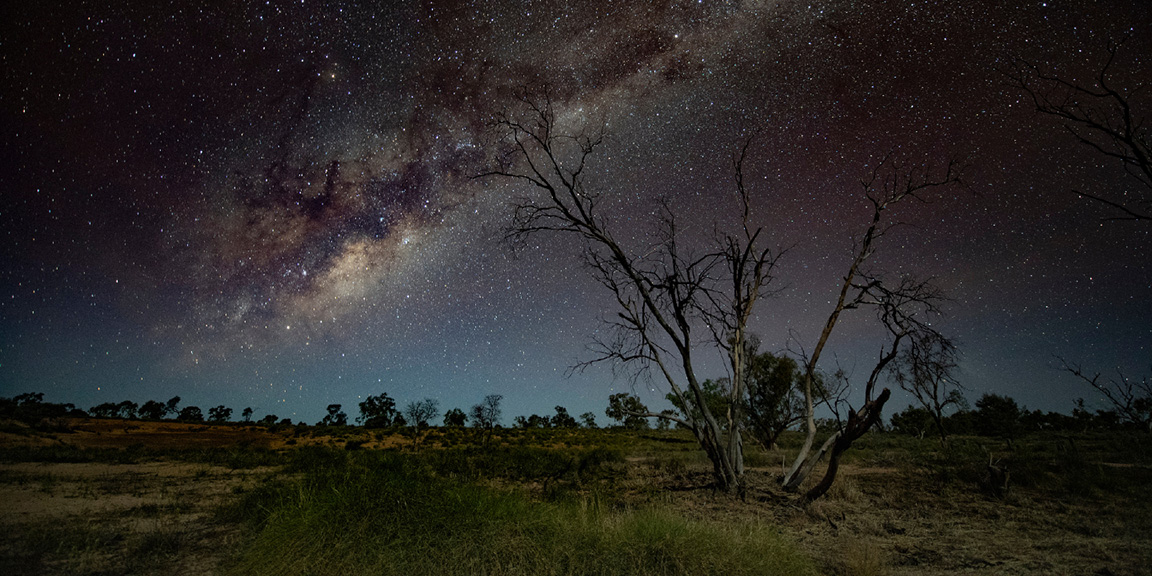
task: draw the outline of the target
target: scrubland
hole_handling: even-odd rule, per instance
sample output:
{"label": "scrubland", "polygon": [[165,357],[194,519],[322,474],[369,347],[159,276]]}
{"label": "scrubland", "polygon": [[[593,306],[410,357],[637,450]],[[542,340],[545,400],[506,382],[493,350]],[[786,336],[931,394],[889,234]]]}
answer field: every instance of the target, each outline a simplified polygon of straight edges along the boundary
{"label": "scrubland", "polygon": [[[846,456],[841,475],[828,496],[805,506],[775,485],[783,460],[791,457],[800,438],[787,436],[776,451],[749,450],[749,490],[734,496],[713,491],[708,461],[684,431],[566,430],[482,430],[433,428],[414,438],[410,431],[335,427],[273,427],[72,419],[34,426],[4,422],[0,434],[0,574],[508,574],[819,574],[842,575],[982,574],[1152,574],[1152,454],[1147,435],[1130,433],[1034,434],[1008,444],[991,438],[956,437],[945,450],[937,440],[882,433],[866,435]],[[989,463],[1008,474],[1008,481],[990,472]]]}

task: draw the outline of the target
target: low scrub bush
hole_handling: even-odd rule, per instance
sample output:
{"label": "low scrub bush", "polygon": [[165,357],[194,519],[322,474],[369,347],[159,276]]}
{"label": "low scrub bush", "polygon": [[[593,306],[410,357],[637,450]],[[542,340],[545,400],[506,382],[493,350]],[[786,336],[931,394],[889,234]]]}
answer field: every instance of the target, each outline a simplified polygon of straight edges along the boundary
{"label": "low scrub bush", "polygon": [[611,473],[610,464],[624,461],[622,451],[608,448],[568,449],[513,445],[487,449],[472,447],[427,452],[421,457],[422,461],[442,474],[472,480],[487,478],[498,478],[526,482],[537,481],[546,482],[565,481],[578,484],[605,477]]}

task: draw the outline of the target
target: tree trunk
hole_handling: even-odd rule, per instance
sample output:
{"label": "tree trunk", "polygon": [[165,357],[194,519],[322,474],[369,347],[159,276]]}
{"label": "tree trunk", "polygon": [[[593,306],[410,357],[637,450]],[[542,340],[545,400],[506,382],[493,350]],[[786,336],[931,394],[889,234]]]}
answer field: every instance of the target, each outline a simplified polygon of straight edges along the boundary
{"label": "tree trunk", "polygon": [[850,448],[853,443],[861,437],[878,422],[882,414],[882,408],[891,395],[889,389],[884,389],[876,399],[865,403],[860,410],[849,414],[848,422],[842,431],[837,435],[832,447],[827,470],[821,481],[806,493],[802,499],[809,502],[813,501],[826,493],[834,481],[838,471],[839,461],[842,454]]}
{"label": "tree trunk", "polygon": [[702,434],[697,434],[697,439],[713,466],[714,479],[718,490],[729,493],[736,493],[742,489],[743,473],[737,473],[737,465],[729,459],[729,453],[716,437],[708,433],[709,429],[705,428]]}
{"label": "tree trunk", "polygon": [[826,493],[833,483],[838,471],[839,461],[841,456],[850,446],[850,442],[845,442],[845,436],[837,436],[837,440],[833,444],[829,461],[825,474],[821,481],[807,492],[803,498],[807,501],[813,501]]}
{"label": "tree trunk", "polygon": [[783,485],[784,489],[788,491],[794,491],[798,490],[800,486],[812,473],[816,466],[830,450],[835,442],[840,438],[842,432],[836,432],[831,435],[821,446],[815,454],[808,454],[802,463],[804,465],[800,466],[786,484]]}
{"label": "tree trunk", "polygon": [[[808,474],[814,462],[808,464],[808,471],[802,474],[801,468],[809,461],[810,451],[814,442],[817,431],[815,422],[812,383],[812,360],[809,364],[805,378],[805,392],[807,433],[803,444],[792,466],[786,474],[782,485],[785,490],[795,490]],[[817,347],[817,354],[827,338],[822,335],[822,340]],[[830,333],[830,328],[826,327],[825,334]]]}

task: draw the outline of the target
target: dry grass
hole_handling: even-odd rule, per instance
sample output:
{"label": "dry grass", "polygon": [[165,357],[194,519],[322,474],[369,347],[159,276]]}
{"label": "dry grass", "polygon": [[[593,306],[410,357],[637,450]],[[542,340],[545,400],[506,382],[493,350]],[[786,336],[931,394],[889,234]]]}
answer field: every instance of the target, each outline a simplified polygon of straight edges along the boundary
{"label": "dry grass", "polygon": [[[542,444],[559,448],[608,442],[629,457],[611,465],[612,474],[598,483],[569,482],[558,491],[555,483],[507,477],[487,483],[540,500],[568,497],[626,511],[655,506],[695,520],[764,522],[781,527],[828,574],[942,575],[947,574],[1152,574],[1152,500],[1143,496],[1152,479],[1145,439],[1083,438],[1072,441],[1054,437],[1022,442],[1012,451],[994,445],[941,455],[931,442],[888,436],[864,439],[847,456],[837,482],[825,498],[805,506],[777,488],[781,454],[758,454],[748,472],[749,488],[743,500],[712,491],[709,463],[683,438],[669,435],[531,434],[505,432],[492,443],[514,449]],[[73,431],[4,433],[0,445],[10,462],[0,466],[0,561],[0,574],[210,574],[219,571],[219,562],[247,544],[240,526],[220,517],[219,507],[262,482],[267,470],[253,467],[265,461],[284,461],[275,452],[309,446],[409,449],[410,440],[380,431],[345,429],[324,437],[287,428],[271,431],[258,427],[81,420]],[[998,497],[981,486],[986,448],[1012,467],[1013,486],[1006,496]],[[468,446],[468,432],[439,432],[423,446],[426,451],[445,445]]]}
{"label": "dry grass", "polygon": [[880,544],[869,539],[863,539],[841,538],[837,546],[840,555],[831,562],[831,572],[840,576],[887,576],[890,572],[887,556]]}
{"label": "dry grass", "polygon": [[855,460],[842,466],[839,478],[825,497],[808,505],[797,505],[795,495],[781,492],[776,485],[779,467],[754,468],[747,473],[750,487],[744,501],[711,491],[708,462],[676,455],[666,458],[655,456],[634,460],[621,487],[623,501],[667,505],[701,518],[765,518],[788,529],[829,574],[885,574],[893,576],[969,574],[1041,574],[1046,575],[1111,574],[1152,575],[1152,499],[1143,497],[1142,483],[1147,486],[1152,473],[1146,464],[1089,464],[1093,478],[1090,489],[1084,487],[1083,470],[1067,468],[1044,455],[1030,464],[1016,454],[1018,476],[1032,478],[1027,485],[1014,485],[1007,497],[997,498],[981,486],[978,466],[969,471],[970,463],[958,462],[949,470],[940,470],[941,463],[919,452],[923,447],[870,454],[865,446]]}

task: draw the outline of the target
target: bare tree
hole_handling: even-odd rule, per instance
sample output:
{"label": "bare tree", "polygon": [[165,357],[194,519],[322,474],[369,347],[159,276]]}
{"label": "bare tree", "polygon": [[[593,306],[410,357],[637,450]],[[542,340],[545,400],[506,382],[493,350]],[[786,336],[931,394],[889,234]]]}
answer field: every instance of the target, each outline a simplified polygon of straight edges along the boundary
{"label": "bare tree", "polygon": [[1106,205],[1114,210],[1114,214],[1103,220],[1152,220],[1152,136],[1142,114],[1134,110],[1133,96],[1139,89],[1127,91],[1115,86],[1111,78],[1112,69],[1123,41],[1107,46],[1108,56],[1091,83],[1081,83],[1042,71],[1034,64],[1019,59],[1010,75],[1011,79],[1030,97],[1037,111],[1060,120],[1069,134],[1078,141],[1102,155],[1119,162],[1135,185],[1135,189],[1100,193],[1075,190],[1076,194]]}
{"label": "bare tree", "polygon": [[[609,361],[637,369],[636,375],[655,368],[683,406],[694,407],[681,415],[649,412],[635,415],[672,420],[691,430],[713,464],[716,484],[726,491],[740,490],[744,471],[740,428],[742,399],[745,393],[744,355],[747,324],[759,299],[767,294],[780,253],[763,246],[762,229],[751,225],[750,197],[743,181],[743,163],[749,146],[747,141],[734,161],[736,201],[742,212],[741,226],[734,232],[718,233],[714,249],[696,254],[682,246],[676,216],[668,203],[662,203],[657,227],[658,239],[653,245],[631,250],[613,234],[611,221],[602,211],[603,194],[587,185],[585,171],[589,159],[602,142],[602,133],[564,133],[558,129],[551,93],[546,88],[537,94],[524,89],[517,95],[518,105],[495,122],[501,145],[490,168],[479,177],[501,177],[532,186],[539,194],[518,200],[507,236],[515,242],[540,233],[560,233],[579,239],[584,261],[595,278],[614,296],[617,304],[615,317],[610,321],[612,337],[595,341],[596,356],[591,362]],[[695,354],[701,345],[710,345],[726,354],[731,376],[730,401],[725,414],[714,414],[707,405],[706,396],[695,371]]]}
{"label": "bare tree", "polygon": [[490,394],[485,396],[480,403],[471,407],[470,412],[470,418],[473,426],[485,430],[485,443],[487,443],[492,436],[492,432],[500,420],[502,412],[501,405],[503,396],[499,394]]}
{"label": "bare tree", "polygon": [[[856,241],[853,258],[841,283],[837,300],[810,355],[805,352],[805,408],[807,431],[805,441],[797,457],[783,479],[784,489],[797,490],[826,453],[831,452],[825,477],[805,494],[805,500],[812,500],[826,493],[837,473],[839,457],[857,439],[880,420],[883,407],[891,394],[887,387],[875,395],[876,385],[886,366],[896,358],[903,340],[913,334],[933,331],[925,317],[939,313],[938,305],[944,296],[931,283],[905,277],[890,285],[880,274],[868,271],[868,265],[881,239],[898,224],[886,218],[898,203],[911,201],[926,202],[933,189],[960,184],[959,165],[951,161],[941,170],[934,170],[930,164],[906,166],[889,155],[877,164],[870,176],[860,183],[873,212],[870,223]],[[867,306],[873,307],[888,336],[888,343],[881,345],[879,357],[866,382],[863,404],[857,410],[849,407],[847,421],[837,418],[838,428],[815,453],[811,451],[818,431],[815,420],[816,391],[813,385],[821,355],[843,312]]]}
{"label": "bare tree", "polygon": [[439,415],[439,405],[437,400],[429,398],[408,403],[404,409],[404,416],[409,425],[415,427],[425,427],[429,425],[430,421]]}
{"label": "bare tree", "polygon": [[[1107,57],[1090,83],[1083,83],[1042,71],[1035,65],[1020,59],[1011,75],[1016,84],[1031,98],[1038,112],[1057,118],[1076,140],[1105,157],[1120,163],[1133,185],[1133,189],[1103,193],[1073,192],[1112,208],[1114,215],[1103,220],[1152,221],[1152,133],[1135,97],[1147,85],[1139,85],[1129,90],[1119,87],[1113,79],[1114,66],[1125,40],[1107,45]],[[1137,381],[1118,372],[1115,379],[1102,379],[1100,372],[1090,376],[1079,364],[1072,364],[1060,357],[1063,370],[1075,376],[1101,393],[1121,417],[1135,425],[1152,429],[1152,384],[1146,376]]]}
{"label": "bare tree", "polygon": [[1099,372],[1089,376],[1080,365],[1070,363],[1059,357],[1063,370],[1073,375],[1099,392],[1112,405],[1116,412],[1123,420],[1152,433],[1152,381],[1147,375],[1138,380],[1123,374],[1118,369],[1116,378],[1103,379]]}
{"label": "bare tree", "polygon": [[439,415],[439,404],[437,400],[430,398],[408,403],[404,409],[403,413],[408,424],[412,428],[413,446],[414,449],[418,447],[420,439],[420,429],[429,426],[430,421]]}
{"label": "bare tree", "polygon": [[947,433],[944,423],[944,413],[951,407],[963,407],[965,403],[961,385],[955,380],[953,375],[957,368],[957,352],[954,342],[938,333],[929,331],[916,334],[890,367],[893,378],[902,389],[911,394],[920,405],[929,413],[938,432],[942,445],[947,447]]}
{"label": "bare tree", "polygon": [[[782,251],[763,247],[764,228],[752,226],[750,194],[744,184],[743,167],[750,141],[746,141],[734,159],[735,203],[740,209],[740,223],[734,232],[717,231],[714,248],[697,254],[681,245],[676,215],[667,203],[660,205],[657,242],[631,251],[612,234],[611,221],[601,212],[602,194],[587,185],[585,172],[589,159],[602,142],[601,133],[568,134],[558,130],[552,101],[546,89],[543,94],[520,91],[518,107],[495,122],[501,145],[490,168],[479,177],[500,177],[531,185],[540,193],[518,200],[507,236],[515,242],[540,233],[560,233],[578,238],[587,268],[616,299],[615,317],[610,320],[612,337],[595,341],[596,357],[588,363],[606,361],[637,368],[636,375],[655,369],[669,385],[682,414],[644,412],[638,416],[668,419],[690,429],[713,465],[717,486],[728,491],[743,491],[742,409],[747,389],[748,323],[759,300],[771,294],[770,287]],[[810,357],[806,357],[804,385],[808,434],[802,451],[783,482],[787,489],[796,489],[826,452],[833,452],[825,480],[808,495],[817,498],[833,481],[839,455],[878,421],[890,391],[874,394],[876,383],[885,366],[894,359],[902,340],[915,331],[931,330],[918,316],[935,313],[940,294],[930,284],[905,278],[892,285],[866,269],[879,240],[895,225],[884,220],[892,206],[907,200],[925,201],[931,189],[959,183],[958,166],[950,161],[941,173],[927,164],[907,167],[887,156],[863,183],[865,196],[872,206],[872,220],[859,239],[835,306]],[[865,400],[817,454],[811,452],[816,432],[814,408],[818,401],[813,384],[821,354],[842,311],[872,305],[891,337],[865,387]],[[711,347],[725,355],[730,377],[729,397],[723,414],[714,414],[695,368],[695,354],[701,347]]]}

